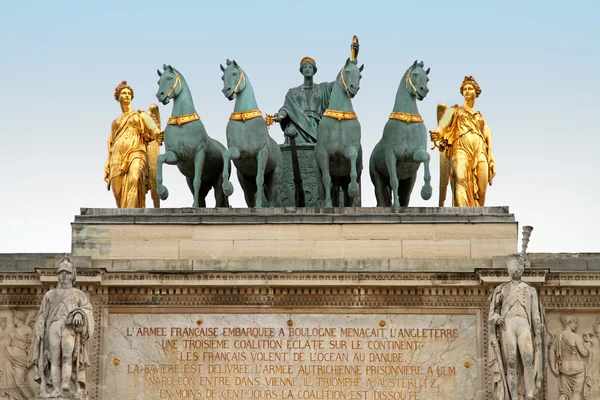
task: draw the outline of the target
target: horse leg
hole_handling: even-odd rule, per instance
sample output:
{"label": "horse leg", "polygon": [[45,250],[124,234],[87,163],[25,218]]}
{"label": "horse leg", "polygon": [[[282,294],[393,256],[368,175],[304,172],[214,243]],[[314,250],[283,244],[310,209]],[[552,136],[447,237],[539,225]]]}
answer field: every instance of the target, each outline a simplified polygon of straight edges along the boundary
{"label": "horse leg", "polygon": [[157,173],[156,177],[157,185],[157,192],[161,199],[162,200],[166,200],[169,194],[168,190],[163,184],[163,164],[166,163],[169,165],[175,165],[178,161],[177,156],[174,152],[170,151],[166,151],[164,154],[160,154],[157,158]]}
{"label": "horse leg", "polygon": [[429,200],[432,195],[432,188],[430,184],[431,178],[429,166],[430,157],[428,153],[422,148],[418,149],[413,155],[413,161],[419,163],[423,163],[424,167],[424,180],[425,182],[422,188],[421,192],[421,196],[423,200]]}
{"label": "horse leg", "polygon": [[317,176],[318,178],[320,174],[319,185],[319,194],[321,199],[325,201],[324,207],[332,207],[331,191],[332,187],[332,182],[329,169],[329,155],[323,146],[316,145],[315,150],[315,159],[317,164],[317,168],[318,172]]}
{"label": "horse leg", "polygon": [[223,180],[222,175],[219,175],[216,180],[216,182],[213,187],[215,200],[215,207],[229,207],[228,198],[223,192]]}
{"label": "horse leg", "polygon": [[393,203],[389,205],[396,207],[400,206],[399,199],[399,181],[397,175],[397,161],[395,153],[392,149],[388,149],[384,151],[384,156],[385,162],[389,177],[389,186],[390,184],[393,199]]}
{"label": "horse leg", "polygon": [[194,177],[193,181],[194,193],[194,200],[193,207],[198,209],[199,205],[199,195],[201,183],[201,178],[205,160],[205,149],[199,149],[196,153],[194,159]]}
{"label": "horse leg", "polygon": [[[332,183],[331,196],[332,202],[332,206],[335,207],[339,207],[341,206],[340,201],[341,192],[343,195],[343,191],[340,186]],[[347,190],[347,184],[346,186],[346,192]]]}
{"label": "horse leg", "polygon": [[270,173],[265,176],[265,182],[268,206],[271,207],[279,207],[278,192],[278,186],[277,188],[278,177],[280,172],[279,168],[279,164],[277,164],[276,168]]}
{"label": "horse leg", "polygon": [[369,169],[372,182],[374,186],[377,205],[377,207],[390,207],[389,190],[387,184],[381,175],[377,170],[374,164],[374,160],[371,160]]}
{"label": "horse leg", "polygon": [[251,208],[255,207],[255,196],[256,192],[255,181],[254,177],[244,176],[238,169],[237,174],[240,185],[242,188],[247,206]]}
{"label": "horse leg", "polygon": [[235,147],[231,147],[223,152],[223,163],[222,182],[223,180],[222,186],[224,194],[229,197],[233,194],[234,190],[233,186],[229,179],[230,174],[229,170],[230,164],[230,159],[233,160],[239,159],[240,155],[239,150]]}
{"label": "horse leg", "polygon": [[260,149],[257,155],[256,185],[257,189],[256,194],[256,199],[255,208],[261,208],[262,204],[264,188],[264,182],[265,178],[264,176],[267,162],[268,158],[268,145]]}
{"label": "horse leg", "polygon": [[212,185],[211,185],[206,181],[201,184],[199,191],[198,202],[200,208],[206,208],[206,198],[209,192],[212,188]]}
{"label": "horse leg", "polygon": [[353,199],[359,196],[359,186],[357,180],[358,173],[357,172],[357,165],[358,151],[356,147],[350,147],[345,150],[345,156],[350,162],[351,169],[350,176],[351,181],[348,187],[348,193]]}
{"label": "horse leg", "polygon": [[353,206],[353,198],[350,196],[348,188],[349,184],[343,184],[341,188],[342,193],[343,197],[343,206],[345,207],[349,207]]}
{"label": "horse leg", "polygon": [[315,159],[317,158],[313,159],[313,170],[315,174],[316,183],[317,183],[318,194],[317,205],[322,207],[322,203],[326,197],[322,180],[322,175],[317,160]]}
{"label": "horse leg", "polygon": [[186,176],[186,181],[189,189],[192,194],[193,195],[194,195],[193,178],[194,177]]}
{"label": "horse leg", "polygon": [[398,187],[399,187],[398,191],[399,205],[402,207],[407,207],[410,201],[410,197],[415,183],[417,175],[415,171],[411,178],[403,179],[398,181],[399,183]]}

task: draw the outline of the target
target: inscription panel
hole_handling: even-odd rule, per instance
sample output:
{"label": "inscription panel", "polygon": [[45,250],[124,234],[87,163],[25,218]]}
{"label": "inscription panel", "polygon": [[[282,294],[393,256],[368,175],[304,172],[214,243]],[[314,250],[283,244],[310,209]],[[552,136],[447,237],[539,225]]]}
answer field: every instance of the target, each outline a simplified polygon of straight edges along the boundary
{"label": "inscription panel", "polygon": [[478,361],[477,316],[472,314],[456,315],[430,314],[169,314],[109,313],[105,352],[105,399],[319,399],[394,400],[451,399],[478,398]]}

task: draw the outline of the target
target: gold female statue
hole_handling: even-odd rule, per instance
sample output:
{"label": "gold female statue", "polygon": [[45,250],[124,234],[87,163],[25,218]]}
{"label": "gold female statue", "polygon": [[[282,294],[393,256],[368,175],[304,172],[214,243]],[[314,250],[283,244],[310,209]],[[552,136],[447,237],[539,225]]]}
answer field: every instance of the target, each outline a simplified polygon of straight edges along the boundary
{"label": "gold female statue", "polygon": [[[111,133],[108,139],[108,159],[105,166],[104,179],[107,183],[107,189],[112,188],[118,208],[144,208],[146,194],[149,189],[155,187],[157,150],[162,142],[162,133],[159,128],[160,120],[158,107],[154,104],[150,106],[149,114],[140,110],[134,111],[130,105],[134,95],[133,89],[124,81],[115,88],[114,96],[121,106],[122,114],[112,122]],[[158,207],[158,196],[153,193],[154,206]]]}
{"label": "gold female statue", "polygon": [[430,132],[430,136],[435,146],[439,148],[441,153],[440,162],[440,206],[443,206],[448,179],[450,180],[453,194],[453,206],[484,206],[488,182],[490,186],[495,175],[495,161],[492,151],[492,139],[491,132],[482,114],[474,109],[475,100],[481,93],[481,88],[472,76],[466,76],[461,84],[460,91],[464,98],[463,106],[456,105],[447,109],[443,103],[438,105],[438,128]]}

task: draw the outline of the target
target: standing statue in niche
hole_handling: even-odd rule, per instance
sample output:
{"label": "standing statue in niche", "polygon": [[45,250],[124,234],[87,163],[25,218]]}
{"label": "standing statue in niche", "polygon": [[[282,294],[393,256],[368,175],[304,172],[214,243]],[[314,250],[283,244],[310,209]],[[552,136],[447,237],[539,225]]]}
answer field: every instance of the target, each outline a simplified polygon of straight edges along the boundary
{"label": "standing statue in niche", "polygon": [[589,368],[591,340],[585,333],[583,337],[576,333],[578,325],[578,319],[574,316],[561,316],[560,319],[564,326],[564,330],[552,338],[549,351],[549,364],[552,371],[558,378],[558,387],[560,395],[558,400],[587,400],[591,387],[591,380]]}
{"label": "standing statue in niche", "polygon": [[481,88],[472,76],[466,76],[461,84],[460,91],[464,98],[464,104],[448,108],[443,104],[439,104],[437,109],[438,121],[438,128],[429,132],[434,145],[440,149],[440,191],[439,206],[443,207],[446,194],[448,180],[450,181],[453,195],[452,206],[484,206],[488,182],[490,186],[496,173],[495,159],[492,152],[492,139],[491,132],[482,114],[474,109],[476,99],[481,93]]}
{"label": "standing statue in niche", "polygon": [[40,384],[40,391],[39,398],[71,398],[80,399],[87,398],[86,383],[86,369],[89,364],[88,356],[89,340],[94,332],[94,321],[92,307],[84,292],[73,287],[76,280],[76,271],[69,258],[65,257],[57,267],[58,281],[57,287],[48,291],[44,296],[35,323],[34,338],[29,360],[30,365],[38,365],[38,375],[36,379]]}
{"label": "standing statue in niche", "polygon": [[150,106],[149,113],[132,109],[131,102],[134,96],[133,90],[124,80],[114,91],[115,100],[120,103],[122,114],[112,122],[111,131],[108,141],[108,158],[105,166],[104,179],[106,181],[108,190],[112,189],[118,208],[145,208],[145,200],[146,194],[150,189],[155,209],[161,205],[156,188],[156,177],[157,159],[163,139],[162,133],[159,128],[160,120],[158,106],[154,104]]}
{"label": "standing statue in niche", "polygon": [[534,400],[541,387],[545,371],[544,314],[535,288],[521,280],[525,262],[521,253],[508,255],[507,267],[511,280],[497,287],[489,299],[490,304],[488,321],[490,333],[489,345],[490,363],[493,379],[495,400]]}

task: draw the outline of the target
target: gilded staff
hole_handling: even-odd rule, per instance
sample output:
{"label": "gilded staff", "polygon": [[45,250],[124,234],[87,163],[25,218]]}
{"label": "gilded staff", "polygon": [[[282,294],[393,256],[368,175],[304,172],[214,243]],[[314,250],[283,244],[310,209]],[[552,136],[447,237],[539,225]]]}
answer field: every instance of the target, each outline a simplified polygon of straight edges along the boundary
{"label": "gilded staff", "polygon": [[355,44],[358,44],[358,37],[355,35],[354,35],[352,40],[351,49],[350,47],[351,51],[350,60],[355,60],[357,56],[357,50]]}

